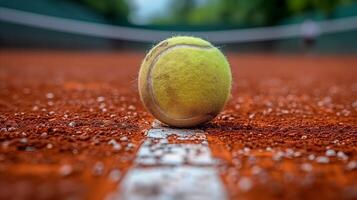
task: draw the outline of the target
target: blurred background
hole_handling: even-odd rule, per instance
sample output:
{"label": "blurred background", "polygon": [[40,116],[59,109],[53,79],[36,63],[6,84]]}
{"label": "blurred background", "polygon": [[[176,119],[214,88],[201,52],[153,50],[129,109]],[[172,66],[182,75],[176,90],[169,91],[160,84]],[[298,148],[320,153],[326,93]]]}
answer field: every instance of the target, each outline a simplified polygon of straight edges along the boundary
{"label": "blurred background", "polygon": [[146,49],[156,42],[172,35],[186,35],[199,36],[209,40],[220,47],[234,51],[247,52],[304,52],[329,53],[357,53],[357,0],[157,0],[153,1],[143,0],[37,0],[33,1],[25,0],[0,0],[0,44],[2,48],[26,48],[81,49]]}

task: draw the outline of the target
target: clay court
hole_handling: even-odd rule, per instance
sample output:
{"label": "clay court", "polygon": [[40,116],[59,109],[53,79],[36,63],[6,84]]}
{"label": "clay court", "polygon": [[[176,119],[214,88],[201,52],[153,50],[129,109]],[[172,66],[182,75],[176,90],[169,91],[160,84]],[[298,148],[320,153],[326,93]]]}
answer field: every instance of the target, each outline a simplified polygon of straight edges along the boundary
{"label": "clay court", "polygon": [[1,0],[0,5],[0,200],[248,200],[357,200],[357,0],[302,1],[298,0],[180,0],[43,0]]}
{"label": "clay court", "polygon": [[[147,133],[155,120],[143,107],[138,94],[137,77],[140,64],[145,55],[143,51],[129,51],[103,52],[52,50],[19,50],[1,49],[0,57],[0,199],[114,199],[123,195],[127,177],[130,171],[138,166],[136,159],[139,149],[147,138]],[[353,55],[243,54],[227,52],[233,75],[232,95],[223,112],[212,121],[196,128],[204,132],[202,137],[194,137],[184,141],[174,134],[168,137],[168,144],[207,144],[214,162],[210,164],[218,176],[224,199],[357,199],[357,58]],[[136,187],[135,194],[143,198],[154,199],[166,185]],[[201,151],[197,151],[193,159],[186,160],[178,166],[192,166]],[[197,184],[211,181],[202,175]],[[184,199],[184,193],[171,199]],[[161,164],[154,164],[149,168],[156,169]],[[154,158],[160,160],[163,153]],[[178,165],[171,165],[172,170]]]}

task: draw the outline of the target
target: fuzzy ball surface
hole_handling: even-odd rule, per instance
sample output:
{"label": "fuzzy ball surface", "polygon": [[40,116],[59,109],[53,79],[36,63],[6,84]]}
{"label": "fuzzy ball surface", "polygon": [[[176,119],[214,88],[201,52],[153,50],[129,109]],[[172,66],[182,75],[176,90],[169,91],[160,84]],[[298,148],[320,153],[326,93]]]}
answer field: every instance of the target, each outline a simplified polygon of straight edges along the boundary
{"label": "fuzzy ball surface", "polygon": [[220,113],[230,96],[232,77],[230,67],[226,58],[220,50],[207,41],[195,37],[180,36],[167,39],[154,46],[149,52],[142,63],[139,74],[138,84],[140,97],[146,108],[152,115],[160,121],[168,125],[176,127],[192,127],[209,121]]}

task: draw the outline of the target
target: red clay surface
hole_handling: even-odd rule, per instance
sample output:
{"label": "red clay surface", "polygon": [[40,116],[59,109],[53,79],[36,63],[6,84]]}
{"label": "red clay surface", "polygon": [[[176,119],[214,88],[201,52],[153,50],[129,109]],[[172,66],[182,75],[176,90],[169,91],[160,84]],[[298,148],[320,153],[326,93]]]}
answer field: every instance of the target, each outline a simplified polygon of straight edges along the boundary
{"label": "red clay surface", "polygon": [[[117,187],[126,171],[131,167],[138,148],[145,138],[144,132],[149,128],[153,118],[144,109],[139,100],[136,83],[137,74],[143,53],[113,53],[41,51],[25,51],[3,50],[0,53],[0,199],[103,199]],[[331,56],[251,55],[229,54],[234,80],[231,99],[226,108],[215,120],[201,127],[207,132],[210,147],[218,163],[218,170],[231,199],[357,199],[357,56]]]}

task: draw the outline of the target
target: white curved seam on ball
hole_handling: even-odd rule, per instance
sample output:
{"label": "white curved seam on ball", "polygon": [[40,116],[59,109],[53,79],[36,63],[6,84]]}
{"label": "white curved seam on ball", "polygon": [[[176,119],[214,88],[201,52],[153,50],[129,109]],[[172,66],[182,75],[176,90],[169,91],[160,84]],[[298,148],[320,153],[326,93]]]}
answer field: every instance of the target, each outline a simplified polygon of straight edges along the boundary
{"label": "white curved seam on ball", "polygon": [[151,76],[153,69],[160,58],[167,53],[175,49],[185,47],[190,48],[203,50],[202,49],[212,50],[217,49],[213,46],[206,46],[190,44],[177,44],[164,49],[155,56],[152,63],[150,63],[149,68],[147,79],[149,89],[148,90],[150,97],[152,100],[154,105],[160,113],[170,120],[180,120],[178,121],[192,120],[198,118],[196,115],[196,117],[186,118],[182,118],[174,119],[168,116],[161,108],[158,104],[158,103],[154,94],[153,93],[153,89],[152,76]]}

